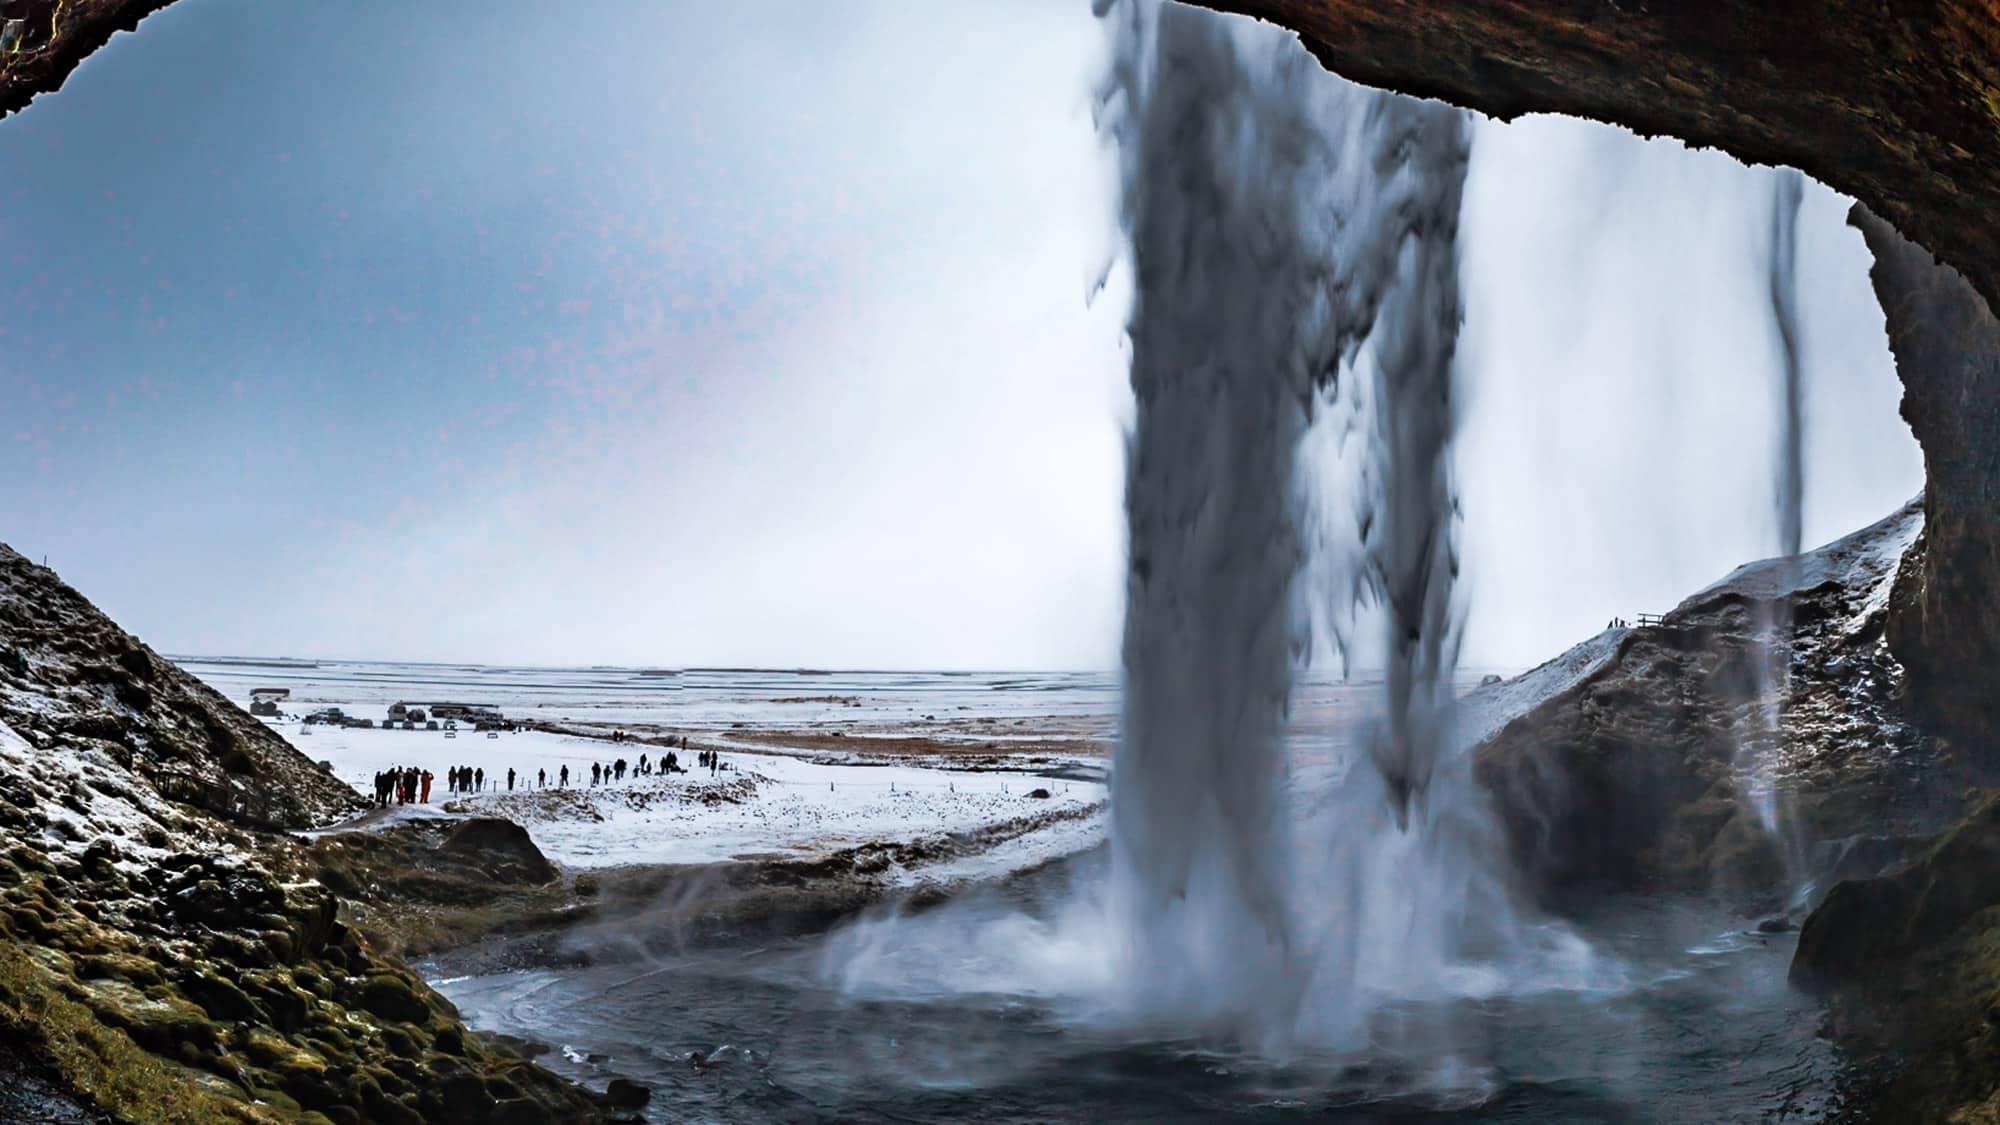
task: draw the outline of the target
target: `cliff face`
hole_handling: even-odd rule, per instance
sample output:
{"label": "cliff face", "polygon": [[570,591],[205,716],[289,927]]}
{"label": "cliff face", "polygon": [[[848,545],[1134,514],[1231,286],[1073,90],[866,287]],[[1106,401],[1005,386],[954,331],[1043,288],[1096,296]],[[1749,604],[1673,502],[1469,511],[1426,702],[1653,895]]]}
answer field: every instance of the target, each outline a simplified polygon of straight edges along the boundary
{"label": "cliff face", "polygon": [[1794,985],[1829,997],[1835,1033],[1858,1062],[1888,1061],[1866,1101],[1867,1120],[1887,1122],[1991,1122],[2000,1117],[2000,908],[2000,798],[1991,798],[1905,868],[1881,877],[1841,883],[1803,926],[1790,976]]}
{"label": "cliff face", "polygon": [[1901,411],[1925,451],[1927,527],[1922,551],[1912,554],[1899,581],[1889,623],[1889,642],[1906,668],[1918,714],[1929,725],[1961,741],[1990,745],[2000,724],[2000,544],[2000,323],[1962,275],[1860,207],[1850,219],[1863,233],[1877,261],[1871,273],[1905,390]]}
{"label": "cliff face", "polygon": [[[1777,910],[1797,889],[1821,889],[1837,877],[1873,875],[1915,850],[1964,811],[1966,789],[1995,776],[1977,760],[1956,758],[1906,718],[1902,669],[1883,638],[1901,559],[1926,522],[1914,503],[1877,524],[1795,559],[1755,562],[1681,603],[1658,624],[1612,631],[1578,648],[1611,652],[1591,673],[1501,728],[1476,751],[1476,771],[1503,816],[1519,870],[1543,893],[1603,890],[1717,893],[1750,910]],[[1774,781],[1783,800],[1762,797]]]}
{"label": "cliff face", "polygon": [[11,1066],[52,1087],[42,1101],[74,1107],[95,1105],[126,1121],[591,1121],[606,1116],[598,1098],[467,1032],[456,1010],[350,924],[341,899],[316,878],[325,868],[314,849],[282,831],[321,825],[364,807],[351,790],[225,700],[124,633],[52,573],[0,545],[0,1076]]}
{"label": "cliff face", "polygon": [[195,819],[206,812],[218,823],[277,830],[311,828],[359,812],[366,806],[353,791],[191,675],[186,674],[123,631],[51,572],[0,544],[0,657],[15,655],[19,663],[0,659],[0,718],[40,757],[50,778],[73,776],[80,759],[93,758],[138,776],[170,806],[182,807]]}

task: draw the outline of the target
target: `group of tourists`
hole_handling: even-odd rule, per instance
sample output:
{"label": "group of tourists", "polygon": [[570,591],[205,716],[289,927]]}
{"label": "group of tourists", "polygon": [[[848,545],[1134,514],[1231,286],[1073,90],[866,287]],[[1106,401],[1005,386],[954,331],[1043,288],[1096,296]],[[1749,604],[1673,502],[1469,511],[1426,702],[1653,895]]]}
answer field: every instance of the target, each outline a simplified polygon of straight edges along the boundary
{"label": "group of tourists", "polygon": [[689,772],[679,764],[679,755],[670,749],[662,758],[655,760],[644,754],[640,755],[635,766],[622,757],[607,765],[594,763],[591,768],[591,785],[608,785],[616,781],[624,781],[628,774],[635,779],[642,776],[652,776],[658,773],[671,774]]}
{"label": "group of tourists", "polygon": [[378,772],[374,778],[374,793],[377,807],[385,807],[393,804],[427,803],[435,776],[429,771],[410,766]]}
{"label": "group of tourists", "polygon": [[[472,767],[462,766],[449,768],[447,776],[449,791],[456,793],[483,792],[485,787],[485,772],[483,767]],[[513,772],[510,768],[508,772],[508,789],[513,789]]]}
{"label": "group of tourists", "polygon": [[[667,739],[667,752],[656,760],[648,754],[640,754],[635,764],[621,757],[608,764],[592,762],[589,773],[592,788],[639,777],[690,772],[680,764],[675,739]],[[375,798],[378,806],[428,802],[434,774],[414,767],[388,769],[375,775]],[[486,792],[487,776],[483,766],[453,766],[447,770],[447,791],[454,794]],[[570,766],[562,763],[552,778],[547,768],[538,768],[533,779],[535,788],[566,787],[570,784]],[[718,752],[706,750],[698,752],[699,765],[713,774],[723,768]],[[524,788],[528,779],[511,767],[504,772],[505,791],[513,792],[519,782]],[[616,731],[611,740],[620,743],[634,740],[623,731]],[[678,751],[687,751],[687,738],[678,738]],[[502,780],[496,769],[493,789],[498,792]]]}

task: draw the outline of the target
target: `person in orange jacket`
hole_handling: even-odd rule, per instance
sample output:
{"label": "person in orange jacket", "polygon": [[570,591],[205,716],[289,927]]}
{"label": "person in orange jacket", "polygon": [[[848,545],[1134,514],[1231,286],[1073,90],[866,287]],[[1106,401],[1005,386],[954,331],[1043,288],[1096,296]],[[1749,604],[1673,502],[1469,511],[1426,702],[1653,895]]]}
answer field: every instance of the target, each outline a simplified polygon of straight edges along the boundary
{"label": "person in orange jacket", "polygon": [[429,798],[435,774],[426,769],[421,776],[421,803],[428,803]]}

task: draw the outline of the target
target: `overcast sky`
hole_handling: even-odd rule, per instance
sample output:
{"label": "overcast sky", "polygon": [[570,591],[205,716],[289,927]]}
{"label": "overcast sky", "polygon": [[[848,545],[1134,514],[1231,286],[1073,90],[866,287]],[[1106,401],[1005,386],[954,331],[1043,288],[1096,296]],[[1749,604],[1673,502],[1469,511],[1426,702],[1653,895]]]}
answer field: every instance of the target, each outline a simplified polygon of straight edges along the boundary
{"label": "overcast sky", "polygon": [[[1113,173],[1087,112],[1104,42],[1084,0],[701,4],[601,0],[561,11],[512,1],[182,0],[92,58],[66,86],[0,127],[0,539],[50,563],[127,627],[167,651],[545,663],[1112,667],[1122,609],[1123,310],[1116,295],[1086,308],[1085,287],[1111,245]],[[1770,172],[1594,126],[1536,118],[1477,130],[1465,215],[1464,437],[1457,458],[1465,505],[1471,663],[1525,666],[1624,614],[1661,609],[1743,560],[1773,552],[1777,350],[1765,287]],[[1870,521],[1921,487],[1858,237],[1842,225],[1843,201],[1814,186],[1801,236],[1808,426],[1806,539],[1817,542]]]}

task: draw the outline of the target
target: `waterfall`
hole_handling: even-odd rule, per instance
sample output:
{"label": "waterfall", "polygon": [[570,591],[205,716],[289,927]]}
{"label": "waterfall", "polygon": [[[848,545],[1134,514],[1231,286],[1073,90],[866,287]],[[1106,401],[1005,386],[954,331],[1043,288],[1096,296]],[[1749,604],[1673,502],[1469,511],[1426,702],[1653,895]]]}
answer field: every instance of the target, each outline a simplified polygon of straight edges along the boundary
{"label": "waterfall", "polygon": [[[1115,143],[1122,179],[1120,221],[1133,289],[1127,324],[1135,415],[1128,448],[1126,500],[1129,540],[1121,728],[1112,763],[1108,865],[1058,903],[1025,910],[976,905],[862,921],[828,944],[821,970],[848,992],[1011,989],[1062,1003],[1069,1019],[1236,1045],[1268,1057],[1376,1052],[1425,1062],[1421,1071],[1386,1079],[1439,1090],[1483,1082],[1482,1033],[1460,1022],[1461,1000],[1516,989],[1596,987],[1603,979],[1589,947],[1565,928],[1517,913],[1501,858],[1507,853],[1452,712],[1458,637],[1453,361],[1460,316],[1457,231],[1470,135],[1462,112],[1363,89],[1325,72],[1292,36],[1266,25],[1151,0],[1098,0],[1114,45],[1098,125]],[[1338,722],[1309,738],[1291,724],[1295,678],[1322,640],[1351,660],[1381,660],[1382,687],[1371,723]]]}
{"label": "waterfall", "polygon": [[[1448,107],[1360,89],[1324,72],[1289,34],[1200,10],[1132,1],[1099,6],[1116,40],[1103,114],[1121,155],[1123,213],[1135,291],[1129,326],[1135,417],[1126,496],[1130,541],[1123,722],[1112,779],[1112,888],[1131,975],[1174,1012],[1274,1038],[1364,1012],[1363,989],[1432,988],[1466,950],[1471,930],[1511,916],[1501,878],[1491,871],[1483,803],[1450,728],[1457,644],[1452,362],[1460,316],[1456,236],[1469,139],[1465,115]],[[1385,625],[1383,713],[1361,765],[1317,804],[1340,814],[1308,818],[1292,788],[1284,734],[1295,659],[1314,623],[1348,633],[1363,619]],[[1354,434],[1344,521],[1312,518],[1316,481],[1299,479],[1301,440],[1318,411],[1334,412]]]}

